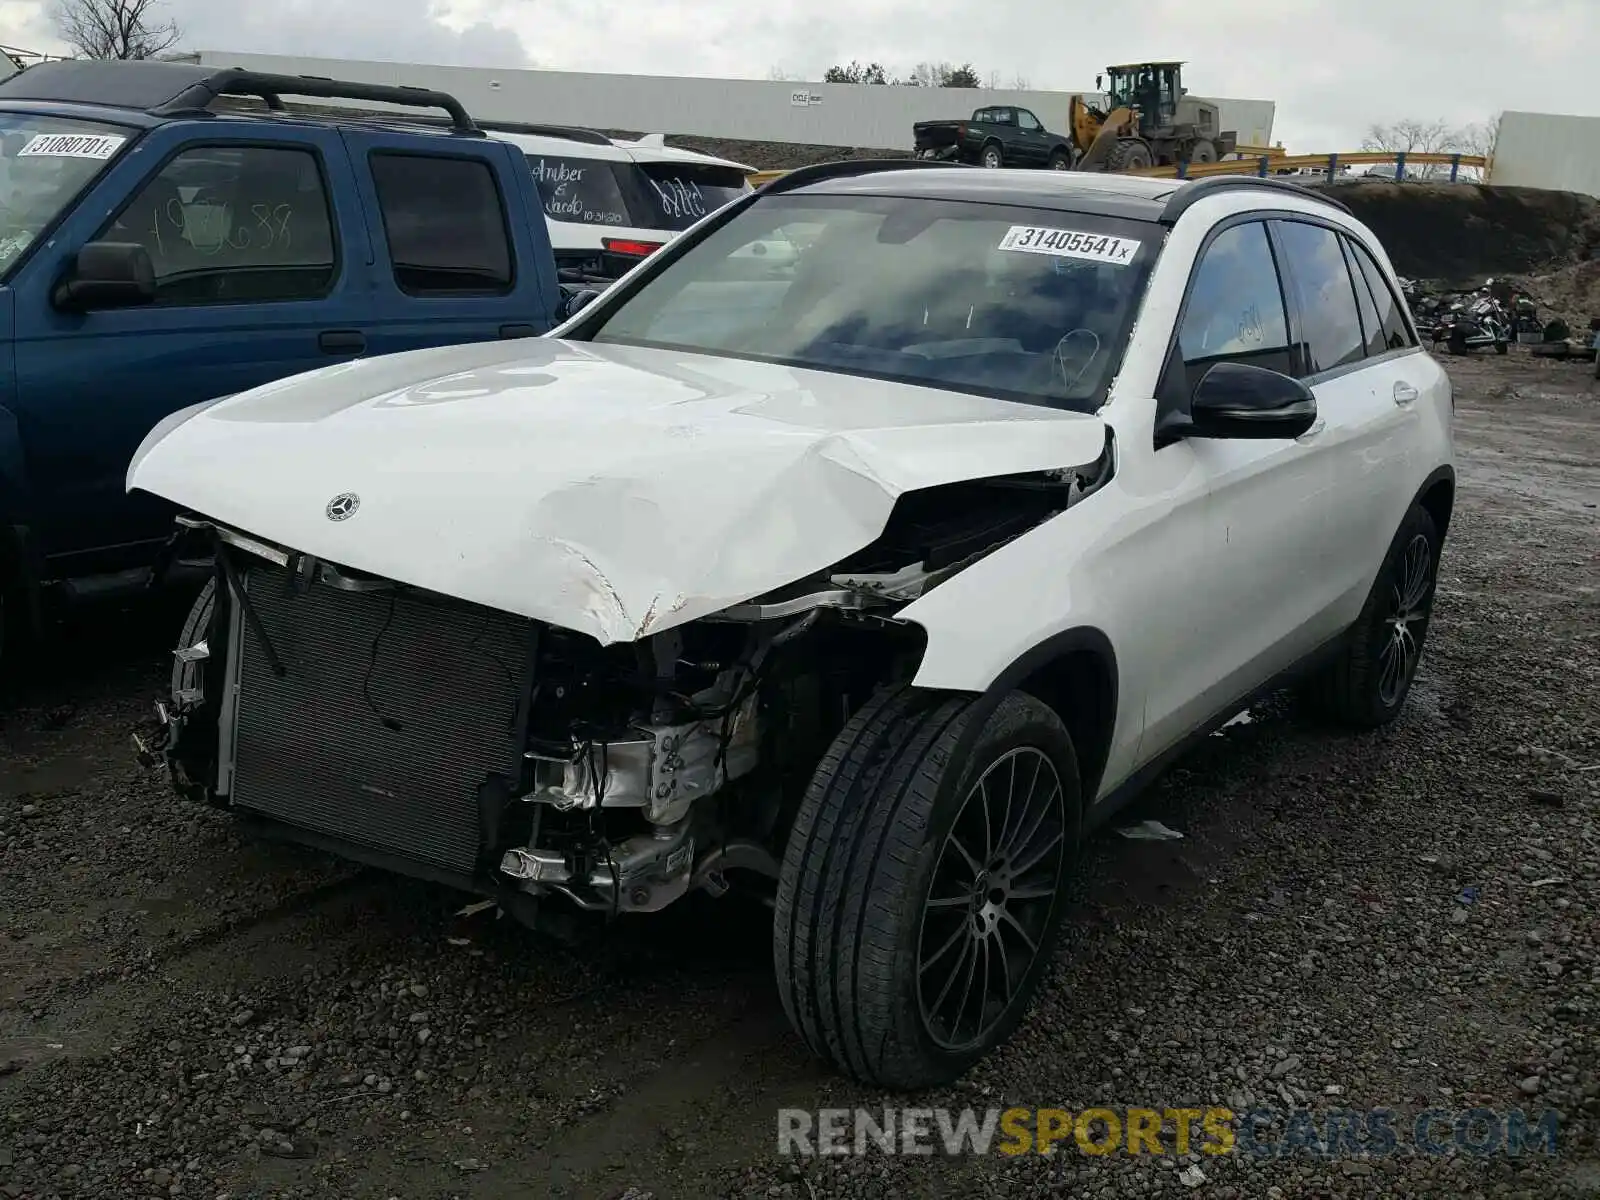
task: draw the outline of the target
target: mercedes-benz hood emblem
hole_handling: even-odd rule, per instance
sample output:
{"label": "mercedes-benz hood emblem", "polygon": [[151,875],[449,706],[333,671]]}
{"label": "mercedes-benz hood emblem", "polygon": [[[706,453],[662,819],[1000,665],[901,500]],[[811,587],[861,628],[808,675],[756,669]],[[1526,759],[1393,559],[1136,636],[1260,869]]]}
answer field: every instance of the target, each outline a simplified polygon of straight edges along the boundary
{"label": "mercedes-benz hood emblem", "polygon": [[325,509],[325,514],[330,521],[343,521],[354,515],[360,504],[360,497],[354,493],[342,493],[328,502]]}

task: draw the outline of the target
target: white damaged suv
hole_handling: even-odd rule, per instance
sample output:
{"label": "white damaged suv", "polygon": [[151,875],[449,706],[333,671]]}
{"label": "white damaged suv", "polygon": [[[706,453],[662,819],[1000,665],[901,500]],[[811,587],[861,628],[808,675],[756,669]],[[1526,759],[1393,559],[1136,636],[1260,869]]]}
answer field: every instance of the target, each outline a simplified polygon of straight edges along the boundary
{"label": "white damaged suv", "polygon": [[[1046,971],[1081,841],[1182,748],[1294,673],[1326,714],[1358,728],[1394,719],[1418,667],[1453,498],[1450,383],[1419,342],[1383,247],[1338,201],[1283,181],[1215,177],[1195,182],[848,162],[796,171],[705,218],[546,338],[422,350],[330,366],[175,415],[145,441],[126,482],[184,506],[182,538],[210,545],[217,570],[180,640],[162,748],[177,787],[274,833],[481,895],[519,916],[652,912],[694,891],[770,890],[782,1002],[808,1045],[863,1081],[903,1089],[949,1081],[1012,1033]],[[802,248],[793,257],[741,253],[773,240]]]}

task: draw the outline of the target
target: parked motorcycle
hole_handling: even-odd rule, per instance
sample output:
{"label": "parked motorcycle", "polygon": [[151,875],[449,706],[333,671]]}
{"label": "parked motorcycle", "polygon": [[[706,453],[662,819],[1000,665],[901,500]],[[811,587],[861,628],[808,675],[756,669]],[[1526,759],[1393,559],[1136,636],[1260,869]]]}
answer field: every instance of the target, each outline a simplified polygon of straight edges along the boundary
{"label": "parked motorcycle", "polygon": [[1512,335],[1512,320],[1504,305],[1487,295],[1481,295],[1477,300],[1454,303],[1434,328],[1433,341],[1436,346],[1442,341],[1451,355],[1460,355],[1491,345],[1497,354],[1506,355]]}

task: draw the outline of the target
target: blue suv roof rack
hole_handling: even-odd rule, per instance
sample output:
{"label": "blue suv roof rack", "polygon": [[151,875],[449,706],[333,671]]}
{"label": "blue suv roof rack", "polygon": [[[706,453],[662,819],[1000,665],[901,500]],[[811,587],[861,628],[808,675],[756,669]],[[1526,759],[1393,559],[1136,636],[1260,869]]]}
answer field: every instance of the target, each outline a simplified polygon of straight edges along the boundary
{"label": "blue suv roof rack", "polygon": [[316,76],[295,76],[150,60],[110,61],[67,60],[38,64],[0,82],[0,99],[76,103],[140,110],[156,117],[212,115],[209,107],[219,96],[258,97],[270,110],[283,111],[282,97],[341,99],[445,110],[454,133],[481,137],[483,132],[456,98],[443,92],[409,86],[368,84]]}

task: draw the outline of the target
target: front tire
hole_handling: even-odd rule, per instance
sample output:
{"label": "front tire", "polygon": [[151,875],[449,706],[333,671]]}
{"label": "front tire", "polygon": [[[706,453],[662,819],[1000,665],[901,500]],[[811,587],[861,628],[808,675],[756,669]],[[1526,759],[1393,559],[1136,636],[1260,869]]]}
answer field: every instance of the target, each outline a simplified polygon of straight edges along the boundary
{"label": "front tire", "polygon": [[1413,504],[1394,539],[1360,616],[1348,632],[1336,659],[1316,682],[1309,696],[1315,706],[1326,716],[1340,724],[1357,729],[1377,728],[1390,722],[1400,713],[1420,662],[1431,617],[1441,545],[1440,534],[1430,513],[1419,504]]}
{"label": "front tire", "polygon": [[821,761],[796,817],[782,865],[774,925],[775,967],[785,1011],[812,1051],[863,1083],[902,1091],[950,1083],[1015,1031],[1049,962],[1062,914],[1062,896],[1079,841],[1081,808],[1076,756],[1070,737],[1055,712],[1025,693],[1008,694],[977,727],[974,701],[905,687],[882,692],[850,721]]}

